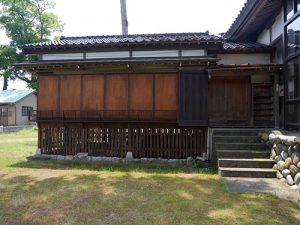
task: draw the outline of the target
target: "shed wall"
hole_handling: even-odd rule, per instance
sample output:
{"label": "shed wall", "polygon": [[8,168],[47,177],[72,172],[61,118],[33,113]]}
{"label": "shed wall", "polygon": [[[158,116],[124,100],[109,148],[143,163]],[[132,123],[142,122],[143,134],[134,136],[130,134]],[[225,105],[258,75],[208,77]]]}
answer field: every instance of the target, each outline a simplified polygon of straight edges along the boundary
{"label": "shed wall", "polygon": [[22,116],[22,106],[26,106],[33,107],[33,110],[36,110],[37,108],[37,96],[33,93],[24,98],[18,102],[16,104],[16,125],[29,125],[30,121],[28,120],[28,116]]}

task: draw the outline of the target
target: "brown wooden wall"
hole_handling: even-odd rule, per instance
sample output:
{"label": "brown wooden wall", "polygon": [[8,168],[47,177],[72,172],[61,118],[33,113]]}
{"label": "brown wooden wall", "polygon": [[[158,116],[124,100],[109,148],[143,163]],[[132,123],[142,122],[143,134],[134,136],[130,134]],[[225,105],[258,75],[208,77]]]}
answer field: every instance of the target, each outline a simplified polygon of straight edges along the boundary
{"label": "brown wooden wall", "polygon": [[38,103],[38,107],[42,110],[57,110],[59,106],[59,77],[51,76],[40,76],[39,79],[39,84]]}
{"label": "brown wooden wall", "polygon": [[38,107],[38,111],[98,111],[105,110],[105,112],[112,115],[125,112],[130,110],[133,115],[143,112],[139,117],[149,118],[153,116],[163,119],[173,117],[176,121],[177,111],[178,75],[173,73],[169,74],[134,74],[80,75],[63,75],[59,76],[39,75]]}
{"label": "brown wooden wall", "polygon": [[80,76],[76,76],[68,75],[69,76],[64,76],[60,78],[60,110],[76,110],[80,109],[81,101],[80,102],[81,96],[81,78]]}
{"label": "brown wooden wall", "polygon": [[104,108],[104,76],[94,75],[87,75],[82,77],[82,89],[83,87],[82,94],[82,109],[85,110],[103,110]]}
{"label": "brown wooden wall", "polygon": [[[149,74],[121,74],[77,75],[39,75],[38,110],[41,111],[82,111],[103,111],[118,120],[123,116],[127,116],[129,122],[131,118],[146,119],[148,122],[153,117],[159,118],[162,121],[177,121],[178,107],[179,99],[178,74],[172,73]],[[209,126],[236,125],[251,125],[252,107],[252,93],[250,76],[229,75],[225,76],[213,76],[208,82],[208,103],[207,110],[208,114]],[[104,117],[108,115],[100,115]]]}
{"label": "brown wooden wall", "polygon": [[214,77],[209,81],[208,106],[209,122],[213,125],[239,124],[241,125],[250,124],[251,116],[251,84],[249,76],[239,76],[234,77]]}

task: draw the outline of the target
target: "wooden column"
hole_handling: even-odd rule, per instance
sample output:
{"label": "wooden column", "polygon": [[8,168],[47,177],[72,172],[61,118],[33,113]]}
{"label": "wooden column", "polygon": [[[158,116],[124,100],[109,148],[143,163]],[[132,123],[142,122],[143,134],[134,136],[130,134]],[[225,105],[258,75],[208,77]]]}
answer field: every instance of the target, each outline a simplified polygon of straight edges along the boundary
{"label": "wooden column", "polygon": [[275,128],[279,128],[280,123],[279,106],[279,74],[276,74],[274,77],[274,126]]}

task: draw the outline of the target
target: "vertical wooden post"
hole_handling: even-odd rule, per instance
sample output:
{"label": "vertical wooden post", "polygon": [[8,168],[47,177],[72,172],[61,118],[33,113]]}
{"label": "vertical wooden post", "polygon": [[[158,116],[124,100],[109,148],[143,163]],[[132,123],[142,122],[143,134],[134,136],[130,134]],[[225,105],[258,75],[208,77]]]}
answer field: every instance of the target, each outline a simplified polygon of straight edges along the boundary
{"label": "vertical wooden post", "polygon": [[279,122],[280,118],[279,113],[279,76],[277,73],[274,77],[274,118],[275,116],[274,120],[274,124],[275,128],[279,128]]}
{"label": "vertical wooden post", "polygon": [[251,100],[250,115],[250,124],[252,128],[254,125],[254,87],[252,83],[251,82],[250,80],[251,86]]}

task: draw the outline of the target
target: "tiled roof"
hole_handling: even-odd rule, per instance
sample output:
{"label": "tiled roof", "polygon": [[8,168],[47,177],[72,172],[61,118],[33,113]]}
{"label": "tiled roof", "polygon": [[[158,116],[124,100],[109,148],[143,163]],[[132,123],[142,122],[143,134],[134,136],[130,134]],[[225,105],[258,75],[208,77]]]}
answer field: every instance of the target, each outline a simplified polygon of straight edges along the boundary
{"label": "tiled roof", "polygon": [[30,47],[51,47],[51,46],[55,47],[64,46],[64,47],[71,46],[108,45],[138,44],[151,43],[159,43],[196,42],[219,41],[222,39],[218,36],[212,35],[207,34],[209,33],[166,33],[164,34],[147,34],[125,35],[98,36],[69,37],[65,37],[63,36],[58,40],[53,41],[36,43],[32,44],[24,45],[23,48]]}
{"label": "tiled roof", "polygon": [[100,36],[67,37],[62,37],[58,40],[46,42],[35,43],[22,46],[23,52],[26,53],[34,52],[37,49],[66,49],[71,48],[94,47],[106,47],[133,46],[140,45],[145,49],[148,43],[151,46],[157,44],[168,44],[172,43],[176,44],[181,43],[187,44],[192,43],[204,43],[211,42],[218,43],[220,51],[225,50],[252,49],[269,48],[269,46],[264,45],[253,42],[241,42],[229,40],[224,39],[218,36],[212,35],[207,34],[209,33],[168,33],[164,34],[152,34],[130,35],[122,35]]}
{"label": "tiled roof", "polygon": [[264,30],[265,25],[268,20],[273,19],[274,15],[275,15],[281,11],[282,4],[282,0],[247,0],[243,7],[240,11],[237,17],[228,30],[224,35],[224,37],[233,39],[232,38],[240,40],[256,40],[256,36],[263,28]]}
{"label": "tiled roof", "polygon": [[26,90],[5,90],[0,92],[0,103],[15,103],[17,102],[28,95],[36,91],[28,89]]}

